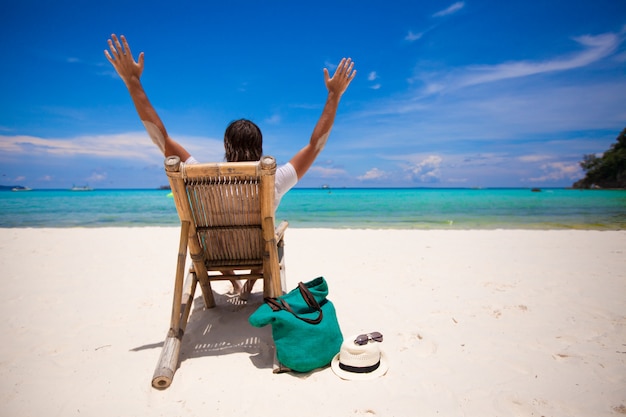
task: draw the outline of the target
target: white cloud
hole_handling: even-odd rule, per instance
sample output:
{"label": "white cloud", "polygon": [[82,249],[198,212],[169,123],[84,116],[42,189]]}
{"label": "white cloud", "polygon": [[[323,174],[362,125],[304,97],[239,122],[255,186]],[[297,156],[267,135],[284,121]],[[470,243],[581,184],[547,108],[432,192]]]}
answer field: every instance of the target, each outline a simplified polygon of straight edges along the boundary
{"label": "white cloud", "polygon": [[406,36],[405,35],[405,40],[410,41],[408,42],[413,42],[422,38],[423,37],[423,33],[414,33],[411,31],[410,30]]}
{"label": "white cloud", "polygon": [[[463,87],[493,82],[508,79],[524,77],[545,73],[569,70],[586,66],[607,57],[615,51],[622,40],[615,34],[610,33],[593,36],[588,35],[572,38],[583,47],[582,51],[569,56],[559,57],[545,61],[515,61],[494,65],[480,65],[467,67],[460,73],[445,76],[451,80],[443,83],[451,87]],[[443,82],[439,80],[433,83],[439,85]]]}
{"label": "white cloud", "polygon": [[364,175],[360,176],[357,177],[358,180],[366,181],[371,180],[377,180],[384,179],[389,177],[388,173],[379,169],[375,167],[366,172]]}
{"label": "white cloud", "polygon": [[448,178],[447,181],[448,182],[452,184],[464,184],[468,182],[468,178]]}
{"label": "white cloud", "polygon": [[265,123],[270,124],[279,124],[281,121],[281,117],[279,114],[275,114],[270,117],[266,119],[265,118]]}
{"label": "white cloud", "polygon": [[98,182],[103,181],[107,179],[107,175],[106,173],[94,172],[87,178],[87,181],[96,182]]}
{"label": "white cloud", "polygon": [[414,182],[419,182],[430,183],[439,181],[441,177],[441,172],[440,168],[443,158],[437,155],[430,155],[424,158],[418,155],[409,155],[406,157],[399,157],[396,159],[404,159],[406,162],[404,166],[404,170]]}
{"label": "white cloud", "polygon": [[[477,151],[482,147],[476,143],[468,147],[456,145],[449,145],[444,152],[430,153],[409,153],[403,154],[397,149],[395,154],[376,154],[379,161],[357,172],[353,177],[352,186],[362,186],[380,183],[390,186],[414,186],[418,185],[452,187],[526,186],[532,182],[557,186],[569,186],[576,180],[581,177],[578,165],[579,157],[571,148],[579,146],[575,143],[571,144],[543,141],[531,146],[539,148],[536,154],[524,153],[525,144],[509,146],[505,145],[501,150],[495,151],[488,147],[486,151]],[[411,148],[410,141],[406,140],[402,148],[410,151],[416,148]],[[568,153],[563,152],[563,146],[570,148]]]}
{"label": "white cloud", "polygon": [[329,178],[341,176],[345,175],[346,173],[345,169],[329,167],[312,166],[309,170],[310,173],[313,173],[320,177],[325,178]]}
{"label": "white cloud", "polygon": [[461,1],[462,2],[457,2],[445,9],[435,13],[431,16],[435,17],[443,17],[448,15],[453,14],[464,8],[465,4],[465,3]]}
{"label": "white cloud", "polygon": [[522,155],[518,157],[518,161],[524,162],[531,163],[543,161],[551,159],[551,155]]}
{"label": "white cloud", "polygon": [[541,165],[541,169],[544,173],[544,175],[537,177],[529,178],[529,181],[534,182],[539,182],[556,181],[565,179],[574,180],[579,178],[583,175],[580,166],[576,163],[556,162],[552,162]]}
{"label": "white cloud", "polygon": [[[373,71],[368,74],[368,81],[374,81],[379,78],[376,72],[377,71]],[[377,83],[372,85],[368,88],[375,90],[377,90],[381,88],[381,84],[379,83]]]}
{"label": "white cloud", "polygon": [[149,139],[145,133],[128,133],[126,134],[86,136],[62,139],[56,138],[43,138],[31,136],[0,136],[0,154],[5,156],[18,154],[25,155],[44,154],[52,156],[75,156],[84,155],[106,157],[126,157],[142,159],[152,158],[159,151],[149,143]]}
{"label": "white cloud", "polygon": [[[79,156],[124,159],[130,159],[138,161],[148,161],[152,162],[162,160],[163,156],[158,149],[151,142],[147,134],[142,132],[134,132],[121,134],[103,135],[89,135],[70,138],[43,138],[32,136],[14,136],[0,135],[0,158],[11,158],[18,155],[47,155],[53,157],[72,157]],[[223,156],[223,145],[221,141],[199,137],[181,136],[176,138],[191,153],[199,160],[221,160]]]}

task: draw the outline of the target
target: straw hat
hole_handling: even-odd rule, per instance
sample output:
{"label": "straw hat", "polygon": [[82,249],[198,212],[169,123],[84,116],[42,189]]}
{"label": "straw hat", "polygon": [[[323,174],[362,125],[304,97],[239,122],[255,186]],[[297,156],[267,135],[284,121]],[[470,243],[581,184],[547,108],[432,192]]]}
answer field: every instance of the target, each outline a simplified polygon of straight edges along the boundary
{"label": "straw hat", "polygon": [[354,344],[355,336],[346,339],[342,344],[340,351],[331,361],[331,367],[334,373],[341,378],[347,380],[367,380],[374,379],[385,374],[388,369],[388,362],[385,354],[380,349],[380,343],[372,341],[363,345]]}

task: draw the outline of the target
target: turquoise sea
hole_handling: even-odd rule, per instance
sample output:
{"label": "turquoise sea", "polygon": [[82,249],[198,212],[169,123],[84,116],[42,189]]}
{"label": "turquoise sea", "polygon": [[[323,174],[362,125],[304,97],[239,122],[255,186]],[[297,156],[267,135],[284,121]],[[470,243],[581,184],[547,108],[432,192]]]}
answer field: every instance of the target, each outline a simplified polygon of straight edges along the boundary
{"label": "turquoise sea", "polygon": [[[292,228],[391,228],[414,229],[575,229],[626,230],[626,190],[593,190],[545,189],[535,193],[528,189],[296,189],[290,191],[284,198],[277,212],[277,219],[288,219]],[[174,226],[179,224],[173,199],[167,196],[168,190],[99,190],[78,192],[66,190],[35,190],[24,192],[0,191],[0,227],[117,227],[140,226]]]}

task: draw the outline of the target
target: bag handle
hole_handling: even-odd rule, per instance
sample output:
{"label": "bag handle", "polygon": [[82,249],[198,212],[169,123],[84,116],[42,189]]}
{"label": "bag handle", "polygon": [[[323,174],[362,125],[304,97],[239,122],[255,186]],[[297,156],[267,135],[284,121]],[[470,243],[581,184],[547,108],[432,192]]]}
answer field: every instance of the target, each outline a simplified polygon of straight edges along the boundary
{"label": "bag handle", "polygon": [[323,316],[323,312],[321,307],[308,288],[300,281],[298,288],[303,298],[307,305],[315,310],[319,313],[317,318],[311,319],[305,317],[301,317],[296,313],[293,310],[285,300],[281,298],[265,298],[265,301],[273,311],[285,310],[304,322],[311,324],[319,324],[322,320]]}

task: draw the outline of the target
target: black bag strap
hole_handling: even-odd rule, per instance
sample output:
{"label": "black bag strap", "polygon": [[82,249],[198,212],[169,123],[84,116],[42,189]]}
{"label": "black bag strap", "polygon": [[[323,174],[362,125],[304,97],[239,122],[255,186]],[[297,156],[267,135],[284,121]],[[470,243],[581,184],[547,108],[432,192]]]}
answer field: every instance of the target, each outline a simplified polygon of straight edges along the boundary
{"label": "black bag strap", "polygon": [[319,324],[322,320],[323,316],[323,312],[321,307],[308,288],[300,281],[298,288],[303,298],[307,305],[316,311],[318,311],[318,317],[314,319],[310,319],[305,317],[301,317],[296,313],[293,310],[289,304],[283,298],[265,298],[264,300],[274,312],[281,310],[285,310],[304,322],[311,324]]}

